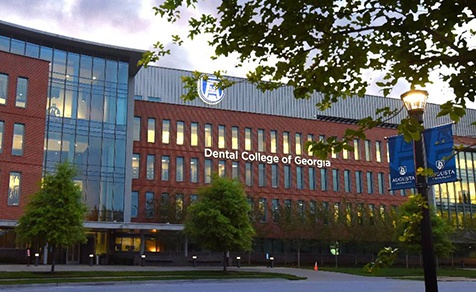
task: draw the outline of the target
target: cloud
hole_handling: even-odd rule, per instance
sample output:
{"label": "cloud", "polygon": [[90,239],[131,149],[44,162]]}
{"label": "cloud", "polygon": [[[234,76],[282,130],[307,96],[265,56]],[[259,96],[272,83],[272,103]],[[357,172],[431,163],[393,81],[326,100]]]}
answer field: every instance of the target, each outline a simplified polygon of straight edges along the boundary
{"label": "cloud", "polygon": [[76,0],[71,6],[71,20],[85,28],[94,29],[100,28],[106,25],[128,34],[133,33],[139,30],[146,30],[149,28],[150,22],[141,16],[142,6],[146,3],[142,1],[126,0],[103,0],[99,1],[95,0]]}

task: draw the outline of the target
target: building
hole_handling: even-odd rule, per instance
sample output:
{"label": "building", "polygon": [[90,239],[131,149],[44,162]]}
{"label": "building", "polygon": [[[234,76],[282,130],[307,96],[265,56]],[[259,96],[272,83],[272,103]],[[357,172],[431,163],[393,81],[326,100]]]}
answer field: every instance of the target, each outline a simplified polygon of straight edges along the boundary
{"label": "building", "polygon": [[[306,141],[331,137],[340,138],[348,127],[355,127],[358,120],[368,116],[376,107],[402,108],[401,101],[374,96],[348,99],[321,113],[313,106],[320,98],[318,93],[309,100],[297,100],[292,97],[292,88],[284,87],[272,92],[262,93],[243,80],[223,92],[203,87],[204,98],[185,103],[179,98],[184,92],[180,77],[192,72],[158,67],[140,68],[136,66],[143,52],[72,39],[0,22],[0,199],[0,257],[15,250],[22,259],[21,248],[15,242],[13,228],[24,206],[25,196],[34,192],[43,171],[51,171],[57,162],[67,159],[79,166],[83,173],[76,180],[81,186],[89,211],[85,226],[89,229],[88,243],[65,251],[63,262],[88,262],[89,253],[103,255],[102,262],[134,262],[143,253],[160,261],[162,255],[178,254],[187,257],[189,251],[196,248],[180,232],[187,205],[195,200],[198,188],[209,183],[212,173],[238,178],[245,184],[250,203],[259,215],[259,224],[267,227],[262,243],[256,245],[256,253],[280,253],[284,250],[277,227],[277,211],[282,206],[294,206],[303,211],[324,207],[336,214],[351,206],[357,206],[365,213],[382,214],[404,202],[409,191],[389,192],[386,137],[397,134],[396,126],[406,113],[402,113],[367,133],[367,140],[354,140],[354,150],[336,153],[324,161],[310,156],[304,146]],[[459,224],[471,219],[476,206],[473,150],[466,149],[457,155],[461,181],[434,187],[435,203],[440,213]],[[475,132],[470,123],[476,119],[476,111],[468,110],[467,115],[454,129],[458,141],[465,145],[473,145]],[[436,116],[438,105],[428,105],[425,123],[428,127],[450,122]],[[16,93],[25,91],[26,82],[27,101]]]}

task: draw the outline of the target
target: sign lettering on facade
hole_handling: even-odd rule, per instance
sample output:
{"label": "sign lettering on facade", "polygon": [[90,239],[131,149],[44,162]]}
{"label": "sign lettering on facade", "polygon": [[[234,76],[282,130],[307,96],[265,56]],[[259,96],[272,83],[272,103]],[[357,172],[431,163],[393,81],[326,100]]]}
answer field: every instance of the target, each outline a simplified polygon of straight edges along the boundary
{"label": "sign lettering on facade", "polygon": [[280,163],[287,164],[295,164],[301,166],[311,166],[319,168],[326,168],[331,166],[331,162],[328,160],[323,160],[312,158],[307,158],[299,156],[287,155],[281,157],[277,155],[267,155],[262,153],[256,152],[241,151],[235,150],[231,151],[227,150],[220,151],[207,148],[204,149],[204,156],[209,159],[210,157],[228,160],[234,160],[236,161],[241,160],[251,162],[258,162],[270,164],[276,164]]}

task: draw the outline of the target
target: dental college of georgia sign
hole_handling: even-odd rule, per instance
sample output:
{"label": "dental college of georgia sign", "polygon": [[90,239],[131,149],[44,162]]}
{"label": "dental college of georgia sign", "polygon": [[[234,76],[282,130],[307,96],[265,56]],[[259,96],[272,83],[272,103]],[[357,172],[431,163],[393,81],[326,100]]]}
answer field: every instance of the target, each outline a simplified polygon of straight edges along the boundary
{"label": "dental college of georgia sign", "polygon": [[313,166],[319,168],[326,168],[331,166],[331,162],[328,160],[313,159],[309,158],[304,158],[300,156],[293,156],[291,155],[280,157],[276,155],[267,155],[262,153],[254,152],[254,153],[245,151],[241,152],[237,150],[233,151],[223,150],[225,151],[218,151],[205,148],[204,155],[207,159],[211,157],[228,160],[236,160],[234,161],[243,160],[249,162],[257,162],[271,164],[283,163],[284,164],[291,164],[293,163],[300,166]]}

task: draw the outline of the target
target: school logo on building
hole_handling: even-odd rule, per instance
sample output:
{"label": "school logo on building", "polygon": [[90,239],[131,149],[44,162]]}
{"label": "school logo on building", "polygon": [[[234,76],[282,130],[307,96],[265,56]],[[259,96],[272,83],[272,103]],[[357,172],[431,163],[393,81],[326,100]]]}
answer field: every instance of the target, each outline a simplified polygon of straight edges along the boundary
{"label": "school logo on building", "polygon": [[217,87],[217,83],[218,85],[219,80],[216,76],[212,75],[202,75],[198,81],[197,88],[198,94],[202,101],[206,103],[211,105],[215,105],[219,103],[224,97],[224,90]]}
{"label": "school logo on building", "polygon": [[401,175],[405,175],[407,173],[407,169],[406,166],[400,166],[399,169],[399,174]]}
{"label": "school logo on building", "polygon": [[437,160],[435,163],[435,165],[438,170],[442,170],[443,169],[445,165],[445,161],[443,160]]}

